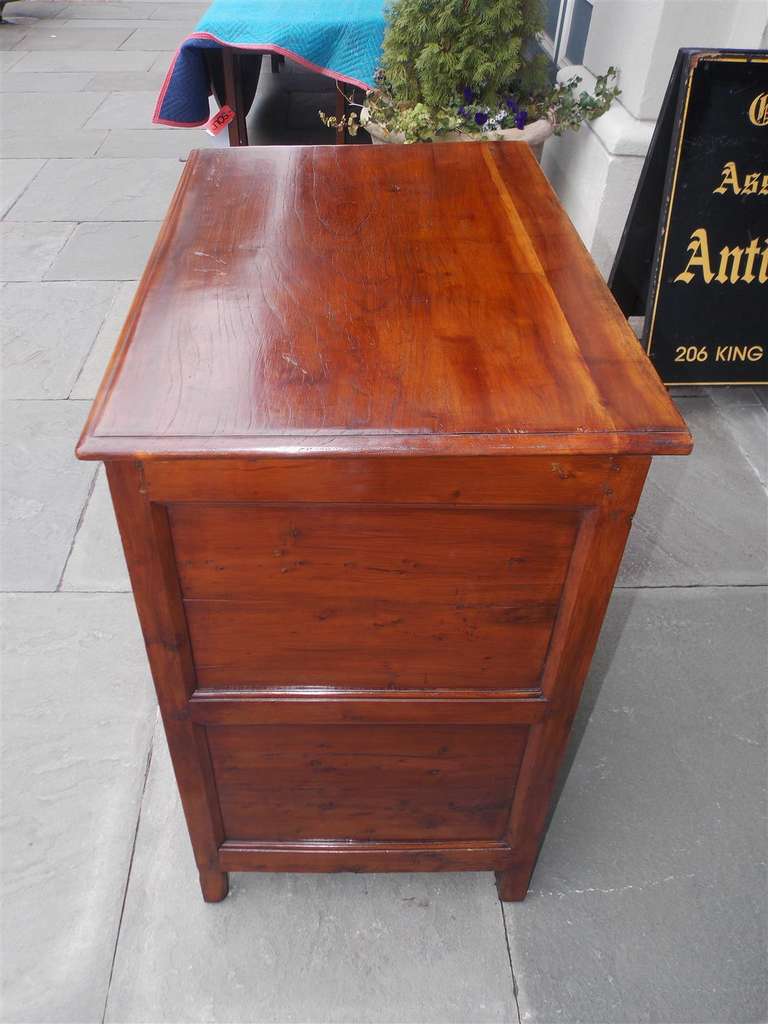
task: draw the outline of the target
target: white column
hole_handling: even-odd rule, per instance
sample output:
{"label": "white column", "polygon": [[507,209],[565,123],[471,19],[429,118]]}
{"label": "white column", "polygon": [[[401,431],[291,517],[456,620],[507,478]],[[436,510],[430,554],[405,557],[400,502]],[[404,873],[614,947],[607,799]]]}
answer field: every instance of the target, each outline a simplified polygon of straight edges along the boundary
{"label": "white column", "polygon": [[613,65],[619,68],[622,95],[607,114],[582,129],[547,142],[541,163],[581,236],[604,274],[609,272],[679,47],[754,48],[764,47],[768,17],[768,0],[595,0],[583,67],[567,67],[557,77],[562,80],[578,73],[585,79],[582,87],[592,88],[594,77]]}

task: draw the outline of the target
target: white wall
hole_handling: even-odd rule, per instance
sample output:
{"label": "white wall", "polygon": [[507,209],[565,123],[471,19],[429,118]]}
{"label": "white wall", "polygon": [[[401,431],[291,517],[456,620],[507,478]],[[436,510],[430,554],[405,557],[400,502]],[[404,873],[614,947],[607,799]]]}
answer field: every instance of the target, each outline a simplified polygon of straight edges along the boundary
{"label": "white wall", "polygon": [[583,68],[568,68],[559,74],[561,79],[575,73],[582,74],[586,88],[591,86],[596,75],[613,65],[619,67],[622,95],[607,114],[578,132],[548,141],[541,163],[574,223],[605,275],[610,269],[678,49],[682,47],[751,48],[765,47],[768,22],[768,0],[595,0]]}

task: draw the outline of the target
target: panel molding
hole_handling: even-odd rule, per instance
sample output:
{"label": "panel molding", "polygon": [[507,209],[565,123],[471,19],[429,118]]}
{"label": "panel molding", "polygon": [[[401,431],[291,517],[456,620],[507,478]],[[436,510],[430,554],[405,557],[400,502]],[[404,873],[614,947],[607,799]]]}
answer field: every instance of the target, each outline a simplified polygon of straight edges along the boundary
{"label": "panel molding", "polygon": [[613,507],[630,507],[634,490],[631,469],[633,462],[647,463],[647,459],[631,456],[544,456],[533,454],[521,458],[495,456],[448,459],[415,455],[407,459],[384,456],[354,459],[339,457],[287,458],[151,460],[142,464],[145,490],[152,501],[167,503],[206,502],[295,502],[298,494],[305,503],[400,504],[409,505],[432,504],[442,507],[577,507],[595,504],[596,495]]}
{"label": "panel molding", "polygon": [[398,842],[344,840],[316,840],[296,842],[257,842],[228,840],[219,847],[219,860],[223,871],[288,871],[324,873],[345,871],[352,872],[400,872],[472,870],[479,871],[504,871],[512,862],[512,850],[502,841],[468,840],[457,843],[434,841]]}
{"label": "panel molding", "polygon": [[214,690],[196,692],[189,702],[186,717],[201,725],[249,725],[333,723],[346,724],[465,724],[469,725],[518,724],[530,725],[543,721],[551,711],[551,703],[538,693],[505,691],[462,692],[460,696],[447,696],[446,691],[402,691],[397,693],[368,691],[331,691],[319,694],[272,692],[267,694],[251,691],[234,693]]}
{"label": "panel molding", "polygon": [[329,684],[362,689],[535,689],[541,676],[582,513],[573,507],[525,508],[410,506],[399,503],[193,502],[166,505],[199,688],[271,689]]}
{"label": "panel molding", "polygon": [[545,664],[542,686],[545,696],[551,703],[551,712],[545,720],[531,727],[512,804],[506,838],[515,855],[511,873],[500,881],[501,891],[516,892],[515,898],[523,898],[542,840],[551,808],[552,795],[569,739],[572,722],[576,712],[631,526],[632,514],[639,498],[651,460],[633,460],[629,474],[634,490],[629,492],[631,510],[595,509],[585,516],[574,549],[550,652]]}
{"label": "panel molding", "polygon": [[217,849],[225,836],[205,728],[183,717],[187,702],[196,685],[195,672],[176,570],[175,558],[166,511],[147,499],[141,468],[138,463],[110,463],[105,467],[159,705],[197,866],[201,873],[219,869]]}

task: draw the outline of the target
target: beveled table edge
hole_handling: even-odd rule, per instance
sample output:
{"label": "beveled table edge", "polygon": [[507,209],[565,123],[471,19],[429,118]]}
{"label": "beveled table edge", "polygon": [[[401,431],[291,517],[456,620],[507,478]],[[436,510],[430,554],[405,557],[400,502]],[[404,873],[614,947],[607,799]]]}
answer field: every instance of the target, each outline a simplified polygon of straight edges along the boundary
{"label": "beveled table edge", "polygon": [[688,429],[672,431],[596,432],[489,434],[352,434],[345,432],[334,435],[290,435],[286,434],[212,437],[208,438],[177,436],[172,439],[135,436],[104,436],[91,433],[87,423],[75,450],[80,460],[125,460],[217,458],[255,458],[278,455],[284,457],[339,456],[402,456],[435,455],[450,457],[462,456],[539,455],[688,455],[694,446]]}

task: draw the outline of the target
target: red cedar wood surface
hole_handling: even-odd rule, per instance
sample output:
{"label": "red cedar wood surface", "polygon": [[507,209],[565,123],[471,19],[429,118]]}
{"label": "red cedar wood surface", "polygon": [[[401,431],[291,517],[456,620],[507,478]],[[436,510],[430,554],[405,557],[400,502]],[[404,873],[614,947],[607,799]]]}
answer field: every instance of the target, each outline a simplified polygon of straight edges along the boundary
{"label": "red cedar wood surface", "polygon": [[684,453],[691,447],[688,432],[525,144],[490,143],[368,147],[276,147],[192,152],[78,450],[83,458],[210,454],[415,453],[451,454],[552,453]]}
{"label": "red cedar wood surface", "polygon": [[78,447],[78,457],[104,460],[205,900],[224,898],[230,870],[496,870],[502,899],[523,899],[540,845],[559,766],[651,455],[689,452],[688,432],[525,144],[465,144],[431,146],[260,148],[192,153]]}

